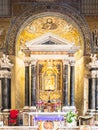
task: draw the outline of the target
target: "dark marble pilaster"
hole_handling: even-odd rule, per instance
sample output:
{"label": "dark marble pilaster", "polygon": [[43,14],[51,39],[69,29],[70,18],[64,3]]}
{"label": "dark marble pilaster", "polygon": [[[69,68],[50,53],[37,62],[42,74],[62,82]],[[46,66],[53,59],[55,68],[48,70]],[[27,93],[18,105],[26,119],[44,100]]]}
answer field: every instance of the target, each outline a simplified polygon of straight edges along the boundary
{"label": "dark marble pilaster", "polygon": [[88,76],[90,76],[89,81],[89,85],[88,90],[89,88],[88,93],[89,97],[88,98],[89,102],[88,107],[88,113],[91,113],[93,115],[94,112],[98,112],[95,110],[98,110],[98,61],[97,54],[91,54],[90,59],[91,57],[91,61],[88,65],[88,67],[90,71],[90,75]]}
{"label": "dark marble pilaster", "polygon": [[29,94],[29,66],[25,66],[25,106],[29,106],[30,105]]}
{"label": "dark marble pilaster", "polygon": [[63,104],[64,106],[68,106],[68,65],[64,64],[63,67]]}
{"label": "dark marble pilaster", "polygon": [[8,55],[3,54],[3,55],[0,59],[0,72],[1,86],[2,100],[2,107],[3,111],[9,111],[11,108],[11,69],[13,65],[14,64],[10,63],[10,59],[9,59]]}
{"label": "dark marble pilaster", "polygon": [[25,104],[24,109],[28,109],[30,105],[30,70],[31,58],[26,56],[24,60],[25,68]]}
{"label": "dark marble pilaster", "polygon": [[89,98],[89,104],[88,108],[91,109],[95,109],[95,99],[96,101],[95,97],[96,83],[96,78],[90,78],[89,81],[89,95],[88,93],[89,97],[88,100]]}
{"label": "dark marble pilaster", "polygon": [[56,64],[56,67],[58,71],[57,79],[59,79],[57,85],[57,89],[60,90],[61,80],[61,65],[60,64]]}
{"label": "dark marble pilaster", "polygon": [[74,93],[75,79],[75,67],[71,65],[70,68],[70,106],[74,106],[75,105],[74,102]]}
{"label": "dark marble pilaster", "polygon": [[[31,106],[36,106],[36,63],[35,63],[31,65]],[[34,60],[34,62],[35,62],[35,61]]]}
{"label": "dark marble pilaster", "polygon": [[98,84],[97,71],[98,71],[97,68],[93,67],[95,68],[92,67],[90,70],[91,76],[89,79],[89,89],[88,93],[89,97],[87,98],[89,99],[88,108],[90,110],[97,110],[98,108]]}
{"label": "dark marble pilaster", "polygon": [[11,109],[11,79],[6,78],[2,78],[1,80],[2,88],[2,108],[3,110],[7,110]]}
{"label": "dark marble pilaster", "polygon": [[95,91],[95,107],[97,111],[98,109],[98,76],[96,79],[96,84],[95,88],[96,86]]}

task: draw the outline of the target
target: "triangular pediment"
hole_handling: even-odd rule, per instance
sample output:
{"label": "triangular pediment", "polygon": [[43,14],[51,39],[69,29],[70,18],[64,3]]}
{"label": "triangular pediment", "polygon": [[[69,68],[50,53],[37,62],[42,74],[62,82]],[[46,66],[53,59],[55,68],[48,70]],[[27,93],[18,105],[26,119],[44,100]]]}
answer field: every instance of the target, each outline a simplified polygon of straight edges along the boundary
{"label": "triangular pediment", "polygon": [[65,51],[69,53],[74,53],[79,50],[79,46],[75,46],[74,43],[67,41],[67,40],[57,36],[58,35],[55,35],[51,33],[46,33],[48,34],[45,34],[35,39],[28,42],[26,42],[26,46],[29,50],[33,52],[33,51],[48,52],[53,51],[51,52],[58,51],[63,51],[61,52]]}
{"label": "triangular pediment", "polygon": [[[61,45],[65,45],[72,44],[74,43],[70,42],[67,40],[58,36],[53,34],[54,33],[49,33],[45,34],[41,36],[26,43],[27,46],[38,45],[43,45],[44,43],[44,46],[46,42],[46,44],[49,43],[50,41],[50,45],[51,44],[54,45],[52,44]],[[48,44],[48,45],[49,45],[49,44]]]}

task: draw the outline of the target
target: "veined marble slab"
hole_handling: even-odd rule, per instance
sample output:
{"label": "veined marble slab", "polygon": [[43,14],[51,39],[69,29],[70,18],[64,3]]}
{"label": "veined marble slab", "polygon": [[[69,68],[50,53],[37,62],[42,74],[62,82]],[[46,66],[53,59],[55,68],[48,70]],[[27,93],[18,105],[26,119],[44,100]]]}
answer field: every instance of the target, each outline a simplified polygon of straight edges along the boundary
{"label": "veined marble slab", "polygon": [[38,130],[38,126],[2,126],[4,127],[0,127],[0,130]]}

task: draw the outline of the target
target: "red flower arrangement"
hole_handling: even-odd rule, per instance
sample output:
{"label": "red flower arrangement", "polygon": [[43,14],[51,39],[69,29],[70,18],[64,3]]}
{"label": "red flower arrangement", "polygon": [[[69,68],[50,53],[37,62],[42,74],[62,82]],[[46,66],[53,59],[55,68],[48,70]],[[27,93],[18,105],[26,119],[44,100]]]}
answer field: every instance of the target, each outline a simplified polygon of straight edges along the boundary
{"label": "red flower arrangement", "polygon": [[17,118],[19,111],[17,110],[11,110],[10,112],[9,119],[9,123],[12,123],[13,125],[16,124],[17,120]]}
{"label": "red flower arrangement", "polygon": [[11,110],[10,113],[10,118],[17,118],[19,111],[17,110]]}

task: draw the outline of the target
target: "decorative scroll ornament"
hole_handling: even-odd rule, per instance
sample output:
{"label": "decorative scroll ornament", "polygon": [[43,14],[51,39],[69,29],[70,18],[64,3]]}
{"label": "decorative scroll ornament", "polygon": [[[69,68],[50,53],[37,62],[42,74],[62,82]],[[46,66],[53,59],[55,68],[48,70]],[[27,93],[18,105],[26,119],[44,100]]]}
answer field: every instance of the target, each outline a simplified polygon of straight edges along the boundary
{"label": "decorative scroll ornament", "polygon": [[9,58],[8,55],[3,54],[2,58],[0,60],[0,64],[1,68],[12,68],[13,64],[11,63]]}

